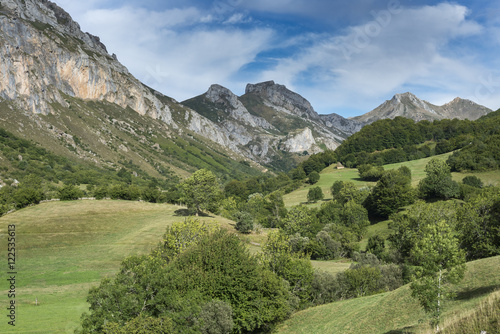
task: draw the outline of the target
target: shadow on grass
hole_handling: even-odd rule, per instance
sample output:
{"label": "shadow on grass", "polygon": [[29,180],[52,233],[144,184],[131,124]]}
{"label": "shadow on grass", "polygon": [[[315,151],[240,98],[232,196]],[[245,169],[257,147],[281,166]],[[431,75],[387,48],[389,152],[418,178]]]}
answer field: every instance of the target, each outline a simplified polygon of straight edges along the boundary
{"label": "shadow on grass", "polygon": [[491,285],[489,286],[481,287],[473,289],[468,289],[457,293],[456,300],[465,300],[472,299],[478,297],[491,293],[500,288],[500,285]]}
{"label": "shadow on grass", "polygon": [[197,216],[196,215],[193,211],[183,208],[185,209],[179,209],[174,211],[174,216],[189,217],[189,216],[196,217],[211,217],[213,217],[206,213],[199,213],[199,215]]}
{"label": "shadow on grass", "polygon": [[385,334],[415,334],[414,329],[412,326],[409,326],[399,329],[392,330],[384,333]]}

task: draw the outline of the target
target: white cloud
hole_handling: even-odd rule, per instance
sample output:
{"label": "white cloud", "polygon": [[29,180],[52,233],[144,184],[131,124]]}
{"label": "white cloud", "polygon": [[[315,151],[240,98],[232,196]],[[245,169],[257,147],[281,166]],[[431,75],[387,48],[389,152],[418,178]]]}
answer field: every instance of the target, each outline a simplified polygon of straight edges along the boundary
{"label": "white cloud", "polygon": [[[195,8],[174,9],[157,12],[129,7],[107,10],[101,9],[88,11],[82,18],[85,25],[94,27],[109,51],[117,54],[119,60],[140,80],[167,95],[180,100],[186,99],[202,93],[213,83],[229,85],[235,80],[233,76],[241,67],[253,61],[257,54],[268,47],[274,33],[268,29],[241,30],[227,26],[223,28],[214,28],[206,25],[207,14]],[[242,20],[244,17],[234,17],[233,21]]]}
{"label": "white cloud", "polygon": [[316,40],[313,46],[294,57],[284,59],[274,68],[262,74],[262,78],[272,77],[307,95],[315,108],[321,112],[337,110],[353,105],[353,101],[358,101],[359,108],[365,112],[375,107],[373,99],[379,97],[389,98],[394,94],[409,87],[423,92],[434,90],[448,96],[454,92],[473,92],[478,73],[485,68],[474,63],[472,55],[462,55],[463,50],[453,44],[453,40],[466,38],[483,32],[482,27],[477,23],[467,20],[467,7],[445,3],[439,5],[408,9],[401,9],[387,15],[358,26],[350,27],[342,34]]}

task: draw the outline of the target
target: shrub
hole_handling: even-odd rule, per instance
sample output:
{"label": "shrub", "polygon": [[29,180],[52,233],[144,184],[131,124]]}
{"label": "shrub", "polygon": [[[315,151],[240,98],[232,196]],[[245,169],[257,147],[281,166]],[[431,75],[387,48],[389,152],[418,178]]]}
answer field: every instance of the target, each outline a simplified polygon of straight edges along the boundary
{"label": "shrub", "polygon": [[307,198],[309,202],[316,202],[323,199],[324,197],[322,189],[319,186],[315,186],[317,187],[310,188],[307,195]]}
{"label": "shrub", "polygon": [[249,213],[245,212],[241,212],[237,214],[237,222],[235,227],[238,232],[243,233],[249,233],[253,230],[254,226],[253,223],[253,219]]}
{"label": "shrub", "polygon": [[314,171],[310,173],[308,177],[308,183],[313,184],[317,183],[320,179],[320,176],[318,172]]}
{"label": "shrub", "polygon": [[66,185],[64,186],[58,190],[59,198],[61,201],[65,201],[76,200],[82,197],[83,197],[83,191],[77,187],[73,185]]}

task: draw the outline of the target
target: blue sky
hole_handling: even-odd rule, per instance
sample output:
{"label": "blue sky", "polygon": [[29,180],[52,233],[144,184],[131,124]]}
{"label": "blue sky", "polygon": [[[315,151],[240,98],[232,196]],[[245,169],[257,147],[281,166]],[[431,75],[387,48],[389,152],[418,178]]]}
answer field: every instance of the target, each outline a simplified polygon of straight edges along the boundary
{"label": "blue sky", "polygon": [[467,98],[495,110],[500,107],[500,4],[499,0],[455,1],[451,2],[424,0],[236,0],[203,1],[199,0],[77,0],[54,0],[81,25],[82,29],[100,37],[109,50],[140,80],[163,93],[180,101],[204,93],[212,83],[222,84],[238,95],[243,94],[246,84],[269,80],[285,85],[308,99],[318,113],[325,114],[335,112],[347,118],[368,112],[398,93],[409,91],[434,104],[441,105],[457,97]]}

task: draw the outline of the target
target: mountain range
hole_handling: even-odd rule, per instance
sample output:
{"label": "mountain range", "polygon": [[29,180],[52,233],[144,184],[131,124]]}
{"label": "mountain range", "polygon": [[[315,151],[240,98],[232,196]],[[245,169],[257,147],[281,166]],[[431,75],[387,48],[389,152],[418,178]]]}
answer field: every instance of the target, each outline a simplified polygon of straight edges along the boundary
{"label": "mountain range", "polygon": [[131,166],[156,176],[161,175],[167,170],[182,176],[196,169],[208,166],[229,173],[239,170],[242,165],[256,171],[290,169],[303,156],[338,147],[342,141],[368,124],[380,119],[401,116],[419,121],[424,119],[461,118],[475,119],[492,111],[471,101],[458,99],[439,107],[419,99],[411,93],[400,94],[365,115],[347,119],[337,114],[319,115],[305,98],[281,85],[271,81],[247,85],[244,96],[237,96],[225,87],[214,84],[203,94],[180,103],[140,82],[118,60],[117,56],[109,53],[98,37],[83,32],[70,15],[54,3],[47,0],[0,0],[0,126],[18,135],[32,140],[57,153],[111,168]]}

